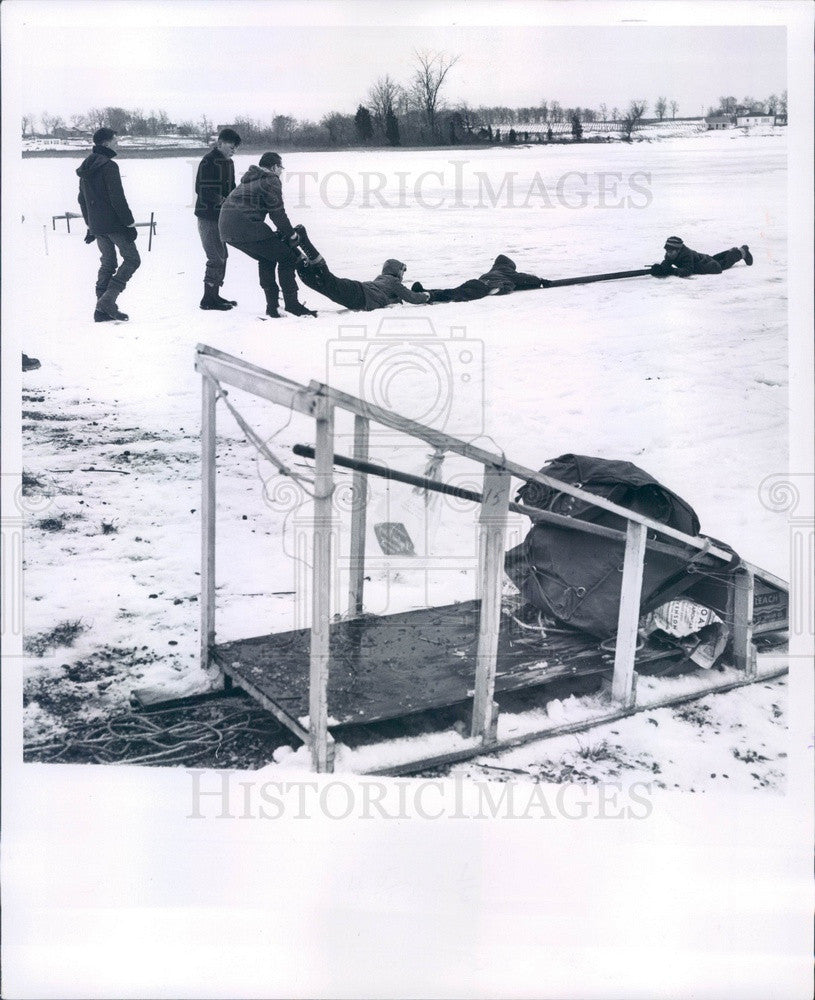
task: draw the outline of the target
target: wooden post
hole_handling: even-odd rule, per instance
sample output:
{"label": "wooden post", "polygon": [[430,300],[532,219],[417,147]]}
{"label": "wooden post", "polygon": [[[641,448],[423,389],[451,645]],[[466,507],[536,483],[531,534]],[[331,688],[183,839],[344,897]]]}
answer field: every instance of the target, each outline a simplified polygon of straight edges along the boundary
{"label": "wooden post", "polygon": [[[362,614],[364,603],[365,541],[367,505],[367,474],[357,470],[353,473],[352,488],[351,539],[350,546],[349,615],[356,616]],[[356,415],[354,425],[354,460],[360,462],[368,461],[369,420],[361,415]]]}
{"label": "wooden post", "polygon": [[149,227],[150,229],[148,241],[148,253],[152,247],[152,240],[154,232],[155,227],[154,218],[154,213],[151,211]]}
{"label": "wooden post", "polygon": [[327,690],[329,673],[331,598],[331,569],[334,409],[327,401],[321,400],[316,415],[316,434],[314,524],[309,699],[309,732],[312,766],[317,772],[333,771],[333,754],[329,753]]}
{"label": "wooden post", "polygon": [[736,668],[744,670],[747,676],[752,677],[757,673],[756,651],[753,641],[754,573],[749,569],[741,567],[734,574],[733,623],[733,655]]}
{"label": "wooden post", "polygon": [[201,435],[202,451],[201,459],[202,467],[201,536],[202,545],[201,556],[201,631],[200,635],[201,665],[204,671],[209,673],[211,648],[214,643],[215,627],[215,505],[216,483],[216,407],[217,399],[216,386],[205,372],[202,376],[202,431]]}
{"label": "wooden post", "polygon": [[627,521],[627,528],[614,666],[611,694],[612,700],[626,707],[633,707],[635,700],[635,680],[634,669],[640,612],[641,594],[647,531],[645,526],[633,521]]}
{"label": "wooden post", "polygon": [[67,231],[70,235],[70,222],[71,214],[66,209],[66,216],[65,214],[67,229]]}
{"label": "wooden post", "polygon": [[495,739],[497,723],[497,707],[494,702],[495,679],[501,608],[501,588],[503,571],[505,536],[511,478],[507,472],[487,466],[484,471],[482,501],[480,514],[481,598],[479,621],[479,637],[477,653],[471,735],[487,742]]}

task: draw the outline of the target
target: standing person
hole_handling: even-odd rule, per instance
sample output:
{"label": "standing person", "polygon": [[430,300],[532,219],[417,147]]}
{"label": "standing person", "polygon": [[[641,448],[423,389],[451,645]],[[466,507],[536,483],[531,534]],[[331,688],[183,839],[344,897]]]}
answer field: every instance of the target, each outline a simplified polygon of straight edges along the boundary
{"label": "standing person", "polygon": [[[116,300],[142,261],[134,243],[138,235],[133,217],[122,188],[119,169],[112,159],[116,156],[117,135],[111,128],[102,127],[93,134],[93,150],[76,171],[79,178],[79,203],[88,231],[84,241],[89,244],[95,240],[102,256],[95,289],[96,295],[95,321],[128,320],[128,315],[117,309]],[[122,261],[118,262],[116,249],[121,253]]]}
{"label": "standing person", "polygon": [[206,265],[204,279],[204,294],[199,307],[205,310],[228,310],[238,303],[222,298],[219,292],[224,280],[228,253],[226,245],[220,237],[218,223],[221,205],[235,188],[235,173],[232,158],[242,140],[237,132],[230,128],[225,128],[219,133],[217,143],[199,162],[195,183],[196,202],[195,207],[199,234],[206,257]]}
{"label": "standing person", "polygon": [[370,311],[401,302],[413,304],[425,304],[431,299],[427,292],[410,290],[402,282],[407,269],[405,264],[395,259],[389,259],[384,262],[381,273],[372,281],[361,281],[335,276],[329,269],[322,256],[310,240],[304,226],[298,225],[290,242],[292,246],[299,246],[301,253],[297,265],[298,274],[303,282],[329,299],[352,311]]}
{"label": "standing person", "polygon": [[665,256],[662,262],[652,265],[651,274],[657,277],[665,277],[671,274],[675,274],[681,277],[687,277],[693,274],[719,274],[743,259],[748,267],[753,265],[753,258],[748,245],[744,245],[720,252],[711,256],[692,250],[685,245],[682,239],[676,236],[670,236],[665,243]]}
{"label": "standing person", "polygon": [[[295,256],[287,242],[294,244],[296,237],[284,207],[280,177],[284,169],[281,158],[276,152],[265,152],[256,166],[252,165],[242,177],[240,183],[221,206],[218,223],[220,239],[258,261],[259,282],[266,296],[266,316],[279,319],[279,288],[274,276],[277,267],[286,311],[296,316],[316,316],[316,312],[308,309],[298,301],[298,288],[295,277]],[[274,230],[264,221],[267,214],[274,225]]]}

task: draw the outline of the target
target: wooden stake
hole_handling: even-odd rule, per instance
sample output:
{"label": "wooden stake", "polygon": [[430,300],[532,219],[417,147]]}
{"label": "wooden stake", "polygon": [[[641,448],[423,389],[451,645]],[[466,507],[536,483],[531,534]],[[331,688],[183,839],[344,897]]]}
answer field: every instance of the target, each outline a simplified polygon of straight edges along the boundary
{"label": "wooden stake", "polygon": [[316,436],[312,608],[309,703],[309,734],[312,765],[317,772],[329,771],[334,767],[329,752],[327,695],[329,671],[331,599],[331,574],[334,410],[331,404],[321,401],[316,420]]}
{"label": "wooden stake", "polygon": [[647,529],[644,525],[628,520],[615,653],[614,671],[611,694],[612,700],[626,707],[633,706],[635,697],[634,684],[634,669],[638,630]]}
{"label": "wooden stake", "polygon": [[202,377],[202,452],[201,551],[201,629],[200,633],[201,665],[205,672],[209,672],[210,666],[211,649],[214,644],[215,626],[215,515],[216,493],[216,413],[217,391],[214,382],[204,373]]}
{"label": "wooden stake", "polygon": [[494,701],[495,675],[500,624],[501,598],[505,536],[511,478],[507,472],[489,466],[484,469],[482,500],[480,516],[481,599],[471,735],[487,741],[494,739],[497,717]]}
{"label": "wooden stake", "polygon": [[[349,593],[349,615],[357,616],[362,613],[364,605],[364,574],[367,501],[367,476],[364,472],[357,470],[353,473],[352,488],[351,537]],[[365,462],[368,456],[369,432],[369,420],[362,416],[356,414],[354,425],[354,461]]]}
{"label": "wooden stake", "polygon": [[152,240],[155,229],[154,217],[154,213],[151,212],[149,225],[150,229],[148,241],[148,253],[152,247]]}

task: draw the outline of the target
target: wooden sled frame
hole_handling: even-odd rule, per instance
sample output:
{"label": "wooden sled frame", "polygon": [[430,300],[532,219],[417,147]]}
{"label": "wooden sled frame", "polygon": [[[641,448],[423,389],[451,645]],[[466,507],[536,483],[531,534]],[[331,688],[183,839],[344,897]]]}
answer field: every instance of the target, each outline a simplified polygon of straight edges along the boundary
{"label": "wooden sled frame", "polygon": [[[313,418],[316,426],[313,529],[312,610],[309,674],[309,715],[305,724],[289,717],[265,697],[260,701],[285,725],[309,746],[313,770],[321,773],[334,770],[334,739],[329,731],[327,696],[330,652],[332,495],[334,486],[334,416],[337,409],[354,414],[354,460],[367,461],[370,422],[416,438],[438,449],[460,455],[484,466],[481,499],[479,576],[481,603],[469,746],[451,756],[460,760],[516,744],[497,740],[498,706],[494,698],[505,541],[512,477],[545,485],[596,505],[626,520],[626,532],[535,510],[537,519],[567,522],[575,530],[626,538],[612,682],[608,686],[609,716],[593,717],[583,728],[618,719],[635,711],[635,665],[645,548],[664,548],[666,543],[649,538],[649,533],[685,544],[729,565],[733,555],[701,537],[690,536],[577,487],[552,478],[473,445],[318,382],[303,385],[205,345],[197,345],[195,367],[202,377],[202,502],[201,665],[211,672],[215,642],[216,406],[221,385],[231,386]],[[735,572],[736,582],[732,604],[734,666],[744,672],[744,684],[760,679],[753,640],[754,581],[757,577],[786,593],[786,582],[742,560]],[[366,514],[366,473],[354,471],[352,492],[349,615],[360,615],[363,608]],[[691,697],[734,687],[733,682],[704,684]],[[401,765],[401,773],[441,761],[437,757]],[[767,679],[786,671],[774,670]],[[540,738],[556,732],[541,731]],[[232,680],[224,673],[226,687]]]}

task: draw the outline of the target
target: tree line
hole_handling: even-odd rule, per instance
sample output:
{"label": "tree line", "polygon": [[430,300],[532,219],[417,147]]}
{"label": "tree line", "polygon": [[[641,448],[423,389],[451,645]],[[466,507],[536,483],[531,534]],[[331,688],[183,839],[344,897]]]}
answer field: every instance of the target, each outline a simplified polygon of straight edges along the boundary
{"label": "tree line", "polygon": [[[377,79],[354,112],[335,110],[324,115],[319,121],[299,120],[287,114],[275,114],[267,123],[241,115],[228,123],[213,122],[204,114],[196,121],[171,122],[165,110],[126,109],[119,107],[93,108],[84,113],[69,116],[70,127],[62,117],[43,112],[39,119],[45,134],[63,138],[66,134],[90,132],[105,125],[120,134],[143,137],[173,134],[197,138],[207,144],[219,125],[230,124],[247,144],[271,146],[338,147],[377,145],[436,145],[479,142],[516,142],[525,135],[523,126],[547,126],[546,132],[536,131],[550,141],[566,132],[573,141],[582,141],[585,124],[610,121],[628,140],[644,119],[649,106],[646,100],[632,100],[624,110],[601,103],[597,108],[564,106],[557,100],[542,99],[537,105],[513,108],[505,106],[471,106],[465,101],[451,106],[444,98],[445,87],[459,57],[437,52],[416,51],[412,75],[402,84],[387,74]],[[786,91],[779,97],[772,95],[762,102],[749,97],[740,103],[731,97],[720,98],[719,106],[708,113],[741,114],[745,108],[753,113],[786,114]],[[653,105],[655,120],[675,119],[679,110],[678,101],[659,95]],[[35,134],[36,118],[29,113],[22,118],[22,135]]]}

